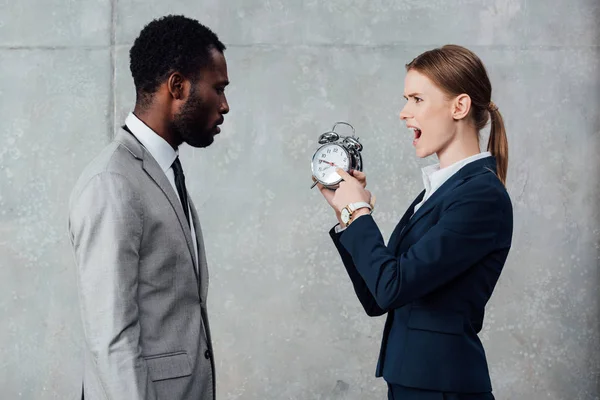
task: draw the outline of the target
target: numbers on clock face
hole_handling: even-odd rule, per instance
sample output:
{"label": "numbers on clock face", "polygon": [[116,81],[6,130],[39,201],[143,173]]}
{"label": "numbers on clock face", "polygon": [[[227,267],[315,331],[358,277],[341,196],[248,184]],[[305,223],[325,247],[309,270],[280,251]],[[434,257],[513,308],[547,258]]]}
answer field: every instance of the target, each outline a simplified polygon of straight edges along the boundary
{"label": "numbers on clock face", "polygon": [[333,184],[342,178],[335,171],[338,167],[345,170],[348,170],[350,165],[347,152],[343,148],[336,144],[329,144],[322,147],[315,156],[312,162],[312,167],[313,173],[319,180],[328,184]]}

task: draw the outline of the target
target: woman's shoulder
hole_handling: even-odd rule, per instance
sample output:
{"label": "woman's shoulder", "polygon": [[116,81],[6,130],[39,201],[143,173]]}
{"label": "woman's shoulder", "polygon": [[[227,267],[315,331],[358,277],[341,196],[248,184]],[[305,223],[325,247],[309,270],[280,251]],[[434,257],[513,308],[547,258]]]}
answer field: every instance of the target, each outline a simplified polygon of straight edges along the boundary
{"label": "woman's shoulder", "polygon": [[487,169],[478,174],[470,176],[464,179],[460,183],[452,192],[450,197],[461,199],[469,199],[482,202],[493,203],[498,207],[512,210],[512,204],[510,196],[505,186],[498,177],[493,169]]}

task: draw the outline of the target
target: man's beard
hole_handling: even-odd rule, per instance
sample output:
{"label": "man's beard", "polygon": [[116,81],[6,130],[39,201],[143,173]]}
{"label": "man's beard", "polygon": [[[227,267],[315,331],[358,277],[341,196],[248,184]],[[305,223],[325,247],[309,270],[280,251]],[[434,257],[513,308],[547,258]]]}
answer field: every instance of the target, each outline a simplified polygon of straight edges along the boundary
{"label": "man's beard", "polygon": [[214,139],[213,134],[207,128],[206,118],[207,113],[204,105],[201,99],[196,93],[193,86],[188,99],[174,119],[171,123],[171,131],[184,142],[193,147],[206,147],[213,143]]}

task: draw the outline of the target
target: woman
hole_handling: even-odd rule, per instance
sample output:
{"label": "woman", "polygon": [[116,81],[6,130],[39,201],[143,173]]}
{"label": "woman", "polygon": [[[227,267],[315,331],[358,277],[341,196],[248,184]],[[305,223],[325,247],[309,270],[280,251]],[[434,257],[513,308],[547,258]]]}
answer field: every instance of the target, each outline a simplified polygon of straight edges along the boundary
{"label": "woman", "polygon": [[[318,185],[323,195],[336,212],[340,225],[330,232],[361,303],[369,316],[387,315],[376,374],[388,382],[388,399],[494,399],[485,353],[478,335],[482,327],[485,306],[491,296],[510,249],[513,225],[512,205],[504,185],[506,179],[508,147],[502,116],[491,100],[491,85],[483,64],[475,54],[460,46],[448,45],[422,54],[407,65],[404,97],[408,100],[399,116],[414,133],[413,144],[420,158],[436,154],[440,163],[423,169],[424,189],[410,206],[394,230],[386,246],[379,229],[370,214],[371,195],[366,189],[366,176],[360,172],[347,173],[337,168],[343,180],[335,192]],[[479,132],[491,118],[491,133],[487,152],[480,152]]]}

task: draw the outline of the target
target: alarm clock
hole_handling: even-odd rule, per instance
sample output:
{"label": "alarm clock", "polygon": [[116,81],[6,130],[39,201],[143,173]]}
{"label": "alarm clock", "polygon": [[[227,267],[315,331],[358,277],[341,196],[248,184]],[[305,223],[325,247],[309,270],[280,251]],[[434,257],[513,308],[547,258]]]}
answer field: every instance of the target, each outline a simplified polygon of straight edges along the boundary
{"label": "alarm clock", "polygon": [[[342,180],[341,176],[336,172],[336,168],[340,168],[345,171],[355,170],[362,171],[363,166],[361,154],[363,147],[355,135],[355,131],[353,126],[346,122],[336,122],[331,131],[321,134],[317,142],[322,145],[314,152],[311,162],[311,166],[314,182],[312,188],[318,183],[329,189],[336,190]],[[341,136],[335,130],[338,125],[348,125],[352,130],[352,136]]]}

